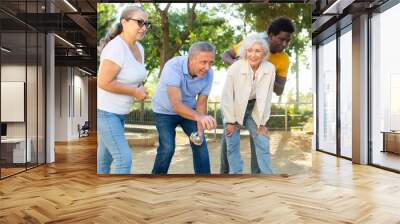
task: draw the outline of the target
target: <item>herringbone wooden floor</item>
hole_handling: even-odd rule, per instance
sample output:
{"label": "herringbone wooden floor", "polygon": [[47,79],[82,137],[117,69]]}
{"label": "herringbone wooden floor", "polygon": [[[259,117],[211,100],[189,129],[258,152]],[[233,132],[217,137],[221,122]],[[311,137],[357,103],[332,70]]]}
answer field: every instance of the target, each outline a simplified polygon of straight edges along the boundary
{"label": "herringbone wooden floor", "polygon": [[313,154],[313,172],[306,174],[286,177],[280,176],[214,176],[210,177],[180,176],[159,177],[141,176],[96,176],[96,139],[92,137],[80,141],[57,146],[56,163],[40,167],[7,179],[0,181],[0,223],[373,223],[400,223],[400,175],[368,166],[351,165],[351,162],[320,153]]}

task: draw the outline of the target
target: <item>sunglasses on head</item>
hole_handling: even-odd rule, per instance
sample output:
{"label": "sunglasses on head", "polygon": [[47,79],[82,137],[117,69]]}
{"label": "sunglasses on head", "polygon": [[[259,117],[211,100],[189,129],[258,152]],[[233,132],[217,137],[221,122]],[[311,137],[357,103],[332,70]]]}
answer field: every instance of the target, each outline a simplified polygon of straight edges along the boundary
{"label": "sunglasses on head", "polygon": [[137,22],[139,27],[142,28],[144,26],[147,28],[145,29],[149,29],[151,26],[151,22],[142,20],[143,19],[138,19],[128,18],[125,20],[132,20]]}

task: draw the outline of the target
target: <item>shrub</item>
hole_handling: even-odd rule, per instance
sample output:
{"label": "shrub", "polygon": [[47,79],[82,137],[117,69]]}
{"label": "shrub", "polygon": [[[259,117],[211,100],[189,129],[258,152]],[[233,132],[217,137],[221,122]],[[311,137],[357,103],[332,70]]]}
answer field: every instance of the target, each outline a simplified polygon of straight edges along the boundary
{"label": "shrub", "polygon": [[[306,123],[312,118],[313,114],[312,108],[312,104],[300,104],[298,107],[298,111],[296,112],[295,104],[288,104],[287,111],[287,121],[288,129],[295,128],[303,128]],[[141,113],[140,107],[140,103],[136,103],[133,108],[133,111],[127,116],[126,123],[131,124],[155,124],[153,111],[151,109],[151,105],[149,102],[145,102],[143,113]],[[271,116],[267,124],[270,129],[283,130],[285,129],[285,104],[273,104],[271,110]],[[219,128],[222,128],[222,120],[220,107],[219,103],[215,104],[213,103],[209,103],[211,104],[208,109],[208,114],[212,116],[216,114],[216,118]]]}

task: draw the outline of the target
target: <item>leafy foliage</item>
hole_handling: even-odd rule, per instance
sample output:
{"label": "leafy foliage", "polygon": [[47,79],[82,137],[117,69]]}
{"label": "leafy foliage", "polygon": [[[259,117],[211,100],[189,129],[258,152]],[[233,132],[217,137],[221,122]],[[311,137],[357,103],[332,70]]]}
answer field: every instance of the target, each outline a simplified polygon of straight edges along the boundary
{"label": "leafy foliage", "polygon": [[[185,39],[182,39],[183,33],[188,29],[191,17],[190,10],[169,10],[167,14],[168,22],[168,34],[163,31],[161,16],[156,7],[161,7],[157,4],[143,4],[144,8],[149,12],[149,17],[152,22],[152,29],[147,33],[145,39],[141,42],[144,45],[146,57],[146,65],[151,77],[149,77],[148,81],[156,82],[158,79],[159,69],[166,61],[174,56],[186,54],[191,44],[197,41],[208,41],[216,46],[216,55],[215,66],[217,69],[223,66],[222,60],[222,56],[225,50],[238,41],[239,36],[235,38],[234,29],[225,18],[221,17],[218,13],[220,6],[208,7],[196,5],[194,18],[190,32]],[[164,35],[168,35],[168,44],[163,48],[162,42]],[[166,51],[167,58],[162,63],[160,60],[162,51]],[[194,5],[187,4],[189,8]]]}
{"label": "leafy foliage", "polygon": [[296,27],[296,31],[293,36],[288,48],[289,55],[292,51],[296,51],[301,54],[310,42],[311,38],[311,23],[312,9],[310,4],[289,3],[290,4],[242,4],[237,8],[243,12],[245,21],[252,25],[253,28],[259,32],[267,31],[266,29],[274,19],[280,16],[286,16],[292,19]]}
{"label": "leafy foliage", "polygon": [[97,31],[96,35],[97,37],[97,41],[98,41],[103,37],[104,37],[106,33],[110,30],[111,26],[116,20],[116,8],[114,4],[97,4]]}

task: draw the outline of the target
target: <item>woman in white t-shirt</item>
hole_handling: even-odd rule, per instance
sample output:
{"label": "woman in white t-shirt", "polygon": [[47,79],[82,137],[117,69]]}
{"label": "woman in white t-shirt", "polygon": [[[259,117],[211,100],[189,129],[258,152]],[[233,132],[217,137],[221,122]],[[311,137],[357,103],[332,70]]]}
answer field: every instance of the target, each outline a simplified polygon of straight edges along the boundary
{"label": "woman in white t-shirt", "polygon": [[131,170],[132,162],[131,150],[125,137],[124,129],[125,117],[132,109],[133,100],[143,100],[147,97],[147,92],[142,84],[146,76],[146,69],[144,63],[144,50],[139,41],[143,39],[146,32],[149,28],[148,15],[141,7],[133,6],[128,6],[121,14],[120,20],[116,28],[108,34],[100,43],[101,47],[100,63],[98,79],[98,103],[97,107],[98,129],[97,174],[129,174]]}

